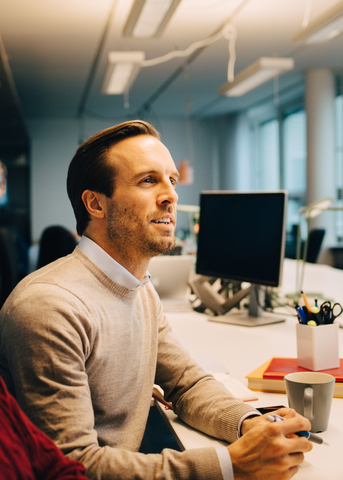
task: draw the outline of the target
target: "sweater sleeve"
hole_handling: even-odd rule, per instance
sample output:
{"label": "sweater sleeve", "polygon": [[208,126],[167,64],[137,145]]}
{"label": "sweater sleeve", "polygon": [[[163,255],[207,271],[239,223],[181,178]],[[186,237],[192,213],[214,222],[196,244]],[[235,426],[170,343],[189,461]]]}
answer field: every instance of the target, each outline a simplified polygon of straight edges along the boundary
{"label": "sweater sleeve", "polygon": [[[30,287],[30,292],[23,294],[20,301],[7,303],[1,314],[0,327],[0,345],[1,353],[0,370],[21,407],[35,425],[50,437],[61,450],[71,459],[80,461],[86,467],[86,476],[92,480],[128,480],[134,478],[138,480],[179,479],[219,480],[223,478],[218,457],[214,448],[197,449],[180,452],[166,449],[160,454],[144,454],[106,445],[99,445],[97,432],[95,428],[92,400],[86,369],[87,358],[93,333],[85,330],[78,320],[80,313],[85,316],[89,315],[86,306],[71,294],[60,292],[55,286],[39,285]],[[29,300],[33,298],[39,299],[35,303]]]}
{"label": "sweater sleeve", "polygon": [[206,374],[202,368],[191,358],[187,350],[181,345],[171,329],[166,317],[164,315],[160,323],[158,360],[157,364],[156,381],[164,390],[166,400],[172,402],[174,411],[179,417],[189,425],[216,438],[225,440],[231,443],[237,440],[237,430],[241,417],[248,412],[257,412],[253,407],[232,396],[228,390],[210,374]]}

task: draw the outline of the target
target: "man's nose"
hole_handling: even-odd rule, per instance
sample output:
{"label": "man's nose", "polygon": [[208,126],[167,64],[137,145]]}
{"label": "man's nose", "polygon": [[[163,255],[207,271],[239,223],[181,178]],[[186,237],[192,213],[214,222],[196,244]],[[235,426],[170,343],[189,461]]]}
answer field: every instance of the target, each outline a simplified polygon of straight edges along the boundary
{"label": "man's nose", "polygon": [[171,183],[169,179],[168,182],[163,182],[163,185],[161,185],[161,189],[160,193],[158,197],[158,204],[167,203],[173,204],[176,203],[178,199],[178,195],[175,190],[175,185],[174,187]]}

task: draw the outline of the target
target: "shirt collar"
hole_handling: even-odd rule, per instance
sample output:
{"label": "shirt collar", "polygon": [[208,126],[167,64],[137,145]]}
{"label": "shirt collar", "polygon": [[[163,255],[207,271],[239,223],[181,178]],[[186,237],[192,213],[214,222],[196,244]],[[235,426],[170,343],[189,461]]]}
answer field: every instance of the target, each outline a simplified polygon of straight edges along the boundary
{"label": "shirt collar", "polygon": [[120,285],[130,290],[137,290],[141,288],[150,281],[150,274],[147,272],[141,282],[125,268],[116,261],[108,254],[96,243],[89,238],[83,235],[79,243],[79,247],[86,256],[105,273],[113,280]]}

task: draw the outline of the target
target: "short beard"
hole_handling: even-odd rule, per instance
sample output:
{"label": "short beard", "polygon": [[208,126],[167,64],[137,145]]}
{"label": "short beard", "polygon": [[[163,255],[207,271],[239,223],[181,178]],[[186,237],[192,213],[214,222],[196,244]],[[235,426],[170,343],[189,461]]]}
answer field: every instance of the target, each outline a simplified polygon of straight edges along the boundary
{"label": "short beard", "polygon": [[147,242],[146,244],[147,250],[151,255],[152,256],[156,256],[160,254],[165,254],[169,252],[175,248],[176,244],[175,237],[171,237],[168,242],[164,243],[160,242],[159,243],[151,241]]}
{"label": "short beard", "polygon": [[[114,202],[109,204],[108,212],[107,233],[109,239],[122,254],[125,254],[129,250],[128,245],[130,244],[136,248],[135,254],[139,254],[147,258],[151,258],[160,254],[166,254],[175,248],[176,243],[174,235],[172,236],[159,237],[159,239],[150,238],[148,235],[144,236],[144,230],[139,225],[137,217],[134,213],[129,213],[118,209]],[[137,228],[133,229],[130,227],[137,224]]]}

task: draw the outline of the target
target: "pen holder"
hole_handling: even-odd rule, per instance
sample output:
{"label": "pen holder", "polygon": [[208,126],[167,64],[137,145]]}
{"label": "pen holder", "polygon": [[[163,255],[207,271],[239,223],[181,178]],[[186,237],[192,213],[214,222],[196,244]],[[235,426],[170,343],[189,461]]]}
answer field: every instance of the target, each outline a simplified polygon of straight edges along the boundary
{"label": "pen holder", "polygon": [[324,370],[334,368],[338,368],[340,364],[339,355],[339,325],[334,323],[327,325],[311,326],[299,324],[296,324],[297,352],[298,366],[314,371]]}

